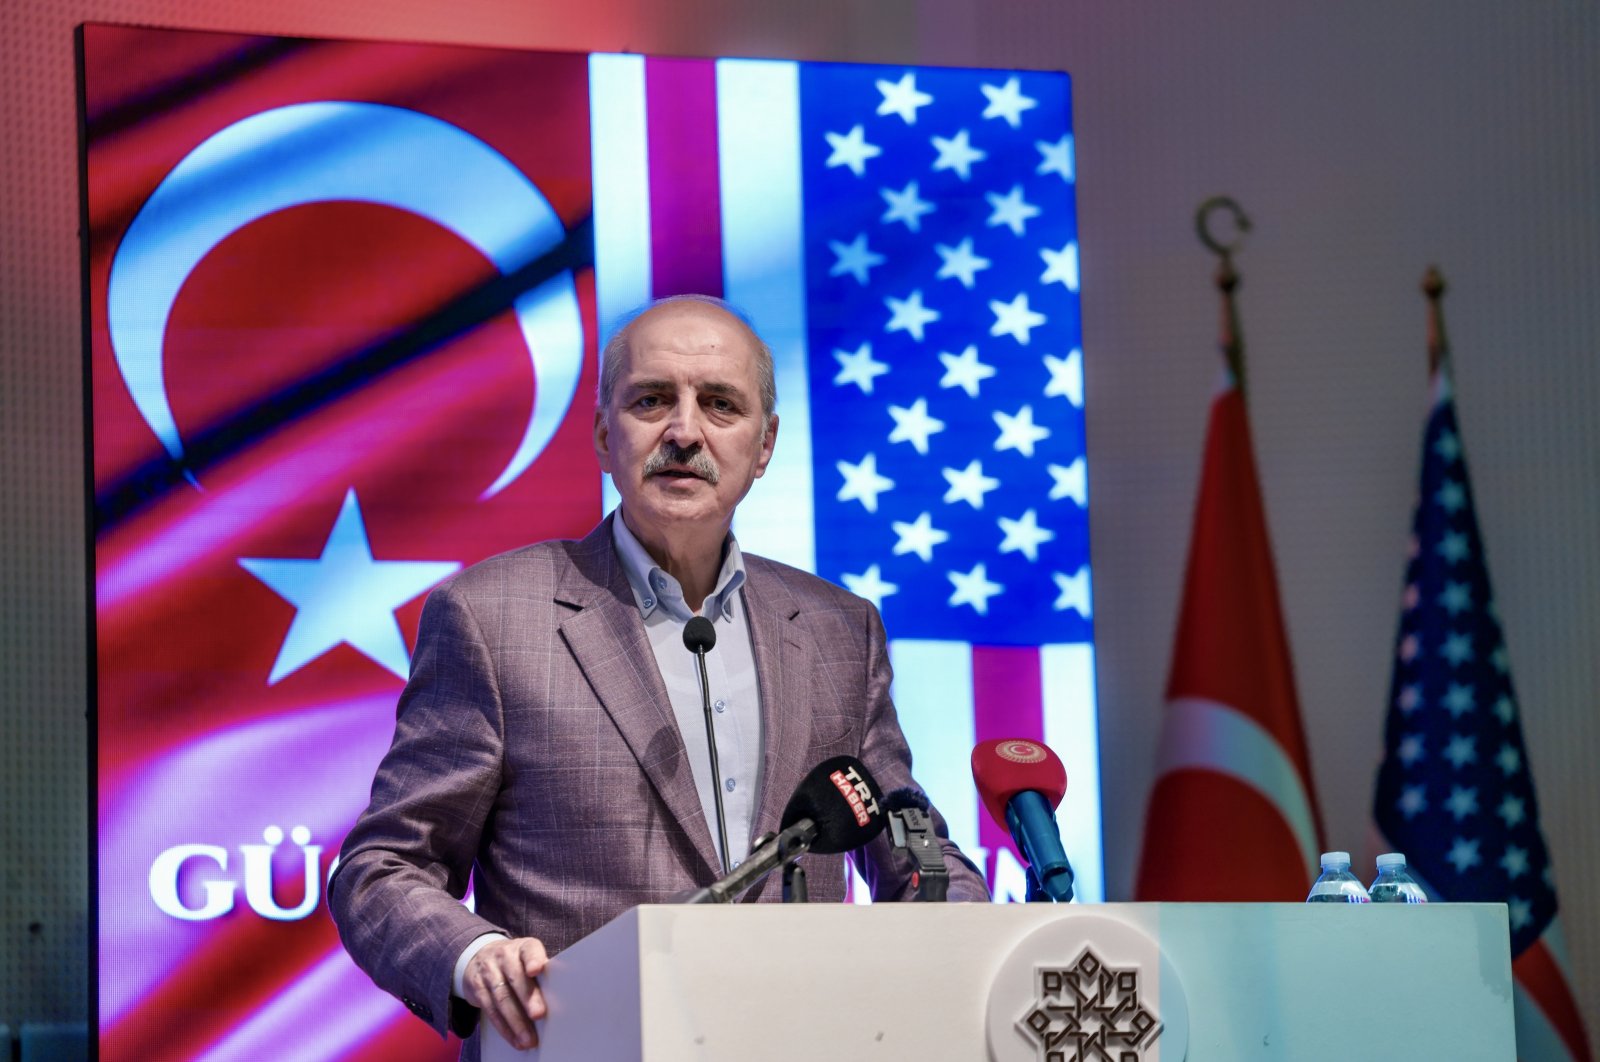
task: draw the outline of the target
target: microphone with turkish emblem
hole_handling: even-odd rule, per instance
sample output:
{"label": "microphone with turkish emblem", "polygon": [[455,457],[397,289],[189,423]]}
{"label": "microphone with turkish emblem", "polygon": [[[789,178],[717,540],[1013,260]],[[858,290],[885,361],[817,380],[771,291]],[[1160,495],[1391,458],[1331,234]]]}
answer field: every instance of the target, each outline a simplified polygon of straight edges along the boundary
{"label": "microphone with turkish emblem", "polygon": [[1058,757],[1044,745],[1027,739],[994,739],[975,746],[971,758],[974,781],[985,806],[994,820],[1009,831],[1029,868],[1029,901],[1071,902],[1074,876],[1062,844],[1053,812],[1064,796],[1067,786],[1066,770]]}

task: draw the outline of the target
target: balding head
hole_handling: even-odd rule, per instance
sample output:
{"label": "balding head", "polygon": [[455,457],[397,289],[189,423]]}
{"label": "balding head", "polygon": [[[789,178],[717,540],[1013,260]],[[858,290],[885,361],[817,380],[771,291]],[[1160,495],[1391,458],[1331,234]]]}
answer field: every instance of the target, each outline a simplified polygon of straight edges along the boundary
{"label": "balding head", "polygon": [[702,294],[681,294],[654,301],[624,317],[603,349],[601,374],[598,387],[597,405],[602,412],[608,409],[627,358],[630,331],[640,319],[658,312],[675,312],[668,308],[686,304],[694,304],[714,310],[736,322],[751,340],[763,416],[769,419],[775,411],[777,397],[773,357],[770,348],[754,329],[744,314],[722,299]]}

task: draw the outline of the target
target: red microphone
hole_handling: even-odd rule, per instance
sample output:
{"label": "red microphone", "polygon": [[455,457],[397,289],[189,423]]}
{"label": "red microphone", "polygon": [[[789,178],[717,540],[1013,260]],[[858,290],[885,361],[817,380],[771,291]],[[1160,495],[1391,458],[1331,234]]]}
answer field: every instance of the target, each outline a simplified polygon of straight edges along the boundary
{"label": "red microphone", "polygon": [[985,806],[994,820],[1010,832],[1030,869],[1030,884],[1038,887],[1030,890],[1029,899],[1048,899],[1059,903],[1072,900],[1073,873],[1062,845],[1053,812],[1063,799],[1068,783],[1063,763],[1048,747],[1027,739],[994,739],[975,746],[971,759],[974,781]]}

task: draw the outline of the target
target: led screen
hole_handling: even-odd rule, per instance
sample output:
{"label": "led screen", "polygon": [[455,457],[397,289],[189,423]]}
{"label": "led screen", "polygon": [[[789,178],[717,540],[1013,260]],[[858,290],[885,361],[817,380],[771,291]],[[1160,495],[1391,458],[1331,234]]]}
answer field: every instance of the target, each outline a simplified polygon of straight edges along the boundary
{"label": "led screen", "polygon": [[1102,899],[1073,147],[1066,74],[578,54],[292,39],[88,25],[82,32],[95,577],[98,1000],[103,1059],[434,1059],[455,1054],[346,960],[320,899],[338,844],[368,799],[428,588],[469,563],[540,538],[583,536],[614,500],[592,456],[593,395],[606,327],[648,299],[692,290],[724,296],[744,310],[775,349],[781,425],[775,461],[738,512],[742,548],[810,569],[878,603],[890,636],[897,706],[923,783],[1002,900],[1021,899],[1024,875],[1009,841],[979,808],[966,761],[974,742],[1007,735],[1044,739],[1065,759],[1072,785],[1059,816],[1082,900]]}

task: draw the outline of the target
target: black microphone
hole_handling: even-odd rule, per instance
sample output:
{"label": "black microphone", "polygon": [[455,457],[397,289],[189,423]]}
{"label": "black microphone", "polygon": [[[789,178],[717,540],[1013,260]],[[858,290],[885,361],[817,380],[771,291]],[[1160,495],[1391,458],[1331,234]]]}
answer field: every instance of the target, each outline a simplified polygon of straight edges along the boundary
{"label": "black microphone", "polygon": [[701,656],[715,647],[717,637],[713,623],[707,617],[696,615],[686,623],[683,635],[684,644],[688,650]]}
{"label": "black microphone", "polygon": [[711,781],[723,874],[731,872],[726,819],[722,793],[723,789],[714,728],[714,718],[710,697],[705,655],[716,644],[716,632],[713,623],[703,616],[690,617],[683,630],[683,640],[686,647],[696,657],[701,688],[711,773]]}
{"label": "black microphone", "polygon": [[835,756],[813,768],[802,781],[784,809],[779,833],[763,841],[736,870],[711,886],[699,890],[687,899],[688,903],[729,903],[778,867],[791,862],[809,850],[823,855],[847,852],[869,843],[885,826],[885,813],[877,785],[863,764],[849,756]]}
{"label": "black microphone", "polygon": [[927,902],[946,902],[948,897],[949,874],[930,815],[931,805],[927,797],[920,789],[905,787],[888,793],[883,802],[888,812],[888,826],[894,848],[908,851],[917,864],[912,876],[912,886],[916,891],[916,900]]}

